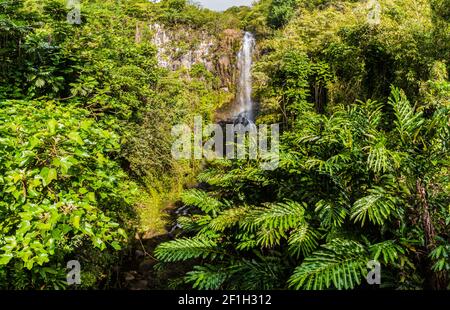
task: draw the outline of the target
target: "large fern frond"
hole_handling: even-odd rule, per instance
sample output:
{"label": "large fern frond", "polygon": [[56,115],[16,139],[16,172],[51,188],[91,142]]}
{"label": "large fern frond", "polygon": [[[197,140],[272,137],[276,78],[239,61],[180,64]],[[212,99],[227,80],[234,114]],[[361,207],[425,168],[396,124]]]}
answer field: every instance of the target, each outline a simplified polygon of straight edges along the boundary
{"label": "large fern frond", "polygon": [[299,224],[304,221],[304,213],[305,211],[304,204],[290,201],[290,202],[274,204],[267,204],[265,207],[253,209],[246,218],[244,225],[265,227],[267,229],[288,230],[286,229],[295,228]]}
{"label": "large fern frond", "polygon": [[257,248],[258,245],[256,233],[252,232],[241,231],[241,232],[236,234],[237,240],[238,238],[238,243],[236,247],[237,250],[242,250],[246,251]]}
{"label": "large fern frond", "polygon": [[220,213],[220,215],[213,219],[211,221],[208,226],[211,229],[218,232],[222,232],[226,229],[235,225],[248,214],[250,208],[246,207],[239,208],[235,208],[226,210]]}
{"label": "large fern frond", "polygon": [[370,129],[376,129],[379,125],[380,124],[383,117],[383,103],[379,102],[370,99],[363,104],[363,105],[365,109],[367,117],[366,118],[370,127]]}
{"label": "large fern frond", "polygon": [[422,112],[416,113],[407,98],[403,91],[395,87],[391,87],[391,95],[389,99],[389,104],[393,107],[396,119],[395,123],[397,132],[399,133],[399,135],[403,142],[410,140],[412,136],[413,137],[415,133],[420,127],[424,121],[422,116]]}
{"label": "large fern frond", "polygon": [[400,255],[405,253],[405,250],[401,246],[397,244],[392,240],[388,240],[375,244],[371,245],[369,248],[370,253],[374,260],[379,260],[379,258],[382,258],[384,263],[387,264],[392,263],[396,263]]}
{"label": "large fern frond", "polygon": [[183,216],[182,216],[177,219],[177,223],[179,226],[179,227],[183,229],[183,231],[188,233],[191,232],[196,232],[200,230],[202,226],[196,221],[191,217]]}
{"label": "large fern frond", "polygon": [[257,232],[257,244],[263,247],[271,248],[272,247],[276,245],[280,245],[282,240],[286,239],[287,238],[287,234],[284,230],[276,228],[260,227],[258,231]]}
{"label": "large fern frond", "polygon": [[352,212],[351,217],[355,223],[360,222],[362,227],[365,223],[368,217],[369,221],[375,224],[381,225],[391,216],[391,212],[395,210],[396,199],[386,192],[384,188],[379,187],[375,187],[369,191],[370,195],[367,196],[360,199],[355,202],[352,208]]}
{"label": "large fern frond", "polygon": [[286,263],[278,256],[266,256],[258,255],[258,258],[250,260],[244,259],[234,267],[231,269],[234,275],[230,280],[237,284],[235,288],[243,290],[269,290],[281,288],[285,282],[284,278],[288,267]]}
{"label": "large fern frond", "polygon": [[320,237],[319,233],[312,227],[308,223],[304,223],[299,227],[294,230],[290,235],[288,240],[289,248],[289,252],[294,256],[298,258],[300,255],[307,256],[313,252],[318,246],[318,241]]}
{"label": "large fern frond", "polygon": [[335,202],[324,200],[320,200],[316,205],[315,211],[317,212],[322,222],[323,227],[339,227],[342,225],[348,214],[348,210],[343,206]]}
{"label": "large fern frond", "polygon": [[375,134],[367,134],[368,140],[369,145],[363,148],[363,150],[368,150],[368,154],[367,161],[368,166],[373,172],[378,173],[384,173],[390,171],[395,168],[399,168],[402,159],[404,155],[400,152],[395,151],[388,149],[388,140],[386,136],[382,134],[379,133]]}
{"label": "large fern frond", "polygon": [[225,267],[221,266],[215,266],[208,264],[204,266],[195,266],[193,271],[187,273],[184,279],[187,283],[192,283],[193,288],[201,290],[219,290],[228,277],[229,273]]}
{"label": "large fern frond", "polygon": [[340,239],[336,239],[328,244],[324,245],[322,249],[313,253],[310,257],[307,257],[301,265],[297,267],[288,282],[290,287],[297,289],[309,289],[319,290],[329,288],[333,286],[338,289],[352,289],[361,283],[361,280],[367,271],[366,266],[368,259],[368,253],[362,245],[354,241]]}
{"label": "large fern frond", "polygon": [[163,262],[172,262],[183,261],[195,258],[205,258],[210,257],[212,260],[216,257],[223,257],[225,253],[218,245],[218,244],[215,240],[211,240],[203,237],[195,237],[193,238],[182,238],[160,244],[155,250],[155,255],[157,259]]}
{"label": "large fern frond", "polygon": [[197,189],[193,189],[182,192],[181,198],[184,204],[197,207],[206,213],[215,213],[219,211],[222,205],[222,203],[205,192]]}
{"label": "large fern frond", "polygon": [[389,151],[386,146],[387,142],[386,137],[383,136],[379,137],[375,137],[370,140],[375,140],[372,145],[368,146],[369,152],[367,162],[369,168],[376,173],[386,172],[386,171],[390,170],[391,166],[390,159],[390,155]]}

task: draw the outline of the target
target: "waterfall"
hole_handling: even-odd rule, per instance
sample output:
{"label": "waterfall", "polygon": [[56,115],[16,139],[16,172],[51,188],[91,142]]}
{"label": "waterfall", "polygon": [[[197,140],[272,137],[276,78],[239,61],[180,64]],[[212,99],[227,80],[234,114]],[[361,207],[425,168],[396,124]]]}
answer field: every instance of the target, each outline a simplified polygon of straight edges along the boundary
{"label": "waterfall", "polygon": [[255,47],[255,37],[250,33],[245,31],[241,49],[238,54],[238,62],[239,78],[237,87],[236,106],[236,111],[234,117],[237,123],[244,123],[253,122],[255,117],[255,110],[254,103],[252,99],[252,77],[251,73],[253,52]]}

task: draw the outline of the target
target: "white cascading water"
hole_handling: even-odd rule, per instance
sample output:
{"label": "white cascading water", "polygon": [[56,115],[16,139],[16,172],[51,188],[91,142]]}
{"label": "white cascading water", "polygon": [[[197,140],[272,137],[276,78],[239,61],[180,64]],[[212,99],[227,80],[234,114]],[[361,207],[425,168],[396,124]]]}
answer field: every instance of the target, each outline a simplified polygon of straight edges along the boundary
{"label": "white cascading water", "polygon": [[252,59],[255,46],[255,38],[251,33],[245,32],[241,49],[238,54],[238,64],[239,76],[236,100],[236,112],[234,116],[237,122],[242,123],[254,122],[255,110],[254,103],[252,99],[252,76],[251,72],[253,59]]}

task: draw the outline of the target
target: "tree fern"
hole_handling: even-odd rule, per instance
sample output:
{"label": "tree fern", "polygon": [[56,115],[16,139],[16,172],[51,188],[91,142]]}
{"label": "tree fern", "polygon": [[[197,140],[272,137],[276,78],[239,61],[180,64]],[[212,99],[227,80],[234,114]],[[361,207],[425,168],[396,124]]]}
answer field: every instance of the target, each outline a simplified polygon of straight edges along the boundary
{"label": "tree fern", "polygon": [[[426,187],[426,197],[435,228],[441,235],[449,221],[446,195],[448,139],[448,112],[436,111],[431,119],[416,113],[402,93],[396,89],[391,98],[392,110],[372,101],[351,105],[330,107],[332,115],[325,116],[310,110],[301,112],[302,118],[296,120],[292,130],[287,129],[282,139],[280,165],[276,171],[262,171],[257,164],[246,161],[219,161],[217,166],[202,174],[201,181],[210,183],[214,195],[221,198],[215,203],[204,193],[194,192],[185,202],[199,207],[203,212],[192,215],[187,227],[196,237],[168,243],[157,249],[157,257],[169,262],[198,257],[202,267],[196,267],[184,280],[199,289],[274,289],[288,287],[299,289],[351,289],[360,286],[367,273],[367,262],[378,259],[383,265],[383,283],[393,287],[408,288],[419,288],[424,279],[415,265],[417,258],[430,260],[429,269],[438,272],[448,272],[447,251],[441,247],[424,254],[418,250],[424,239],[420,208],[415,208],[424,202],[415,198],[417,177],[423,180]],[[388,123],[392,115],[384,116],[386,110],[394,113],[395,123],[392,129]],[[203,204],[219,206],[210,210]],[[354,241],[356,237],[364,240],[364,244]],[[387,235],[391,240],[383,241]]]}
{"label": "tree fern", "polygon": [[337,239],[325,245],[321,249],[305,259],[303,263],[295,269],[289,280],[289,286],[298,289],[302,288],[307,289],[322,290],[333,286],[338,289],[352,289],[361,283],[361,279],[365,276],[367,272],[366,265],[368,261],[368,253],[362,245],[354,241]]}

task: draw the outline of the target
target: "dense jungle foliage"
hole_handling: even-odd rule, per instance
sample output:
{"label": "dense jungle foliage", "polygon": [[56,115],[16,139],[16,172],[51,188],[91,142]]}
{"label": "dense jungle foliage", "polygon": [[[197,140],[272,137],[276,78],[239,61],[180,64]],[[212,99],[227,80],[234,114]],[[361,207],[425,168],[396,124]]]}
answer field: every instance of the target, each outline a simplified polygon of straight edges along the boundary
{"label": "dense jungle foliage", "polygon": [[195,266],[182,280],[197,289],[347,289],[366,287],[367,263],[374,259],[381,263],[381,287],[400,289],[449,289],[450,271],[449,125],[450,85],[448,77],[450,25],[448,1],[379,1],[382,9],[380,23],[369,23],[367,1],[272,1],[256,3],[252,14],[265,14],[266,29],[258,31],[257,23],[246,25],[259,35],[260,58],[254,67],[255,89],[260,108],[259,123],[281,122],[283,128],[279,167],[273,171],[263,171],[256,161],[220,161],[212,163],[198,176],[204,190],[194,189],[186,191],[182,197],[184,204],[194,207],[192,215],[179,218],[183,230],[176,240],[160,244],[155,253],[166,268],[183,261],[192,261]]}
{"label": "dense jungle foliage", "polygon": [[[368,261],[377,260],[382,264],[381,288],[402,289],[450,289],[450,86],[448,70],[450,59],[450,0],[380,0],[380,21],[369,21],[372,0],[259,0],[250,7],[234,7],[219,14],[182,0],[161,0],[158,4],[143,0],[81,0],[81,23],[67,23],[67,0],[0,0],[0,289],[66,289],[66,262],[75,258],[83,262],[82,283],[78,288],[116,288],[117,270],[139,232],[165,233],[164,207],[178,200],[191,211],[177,218],[179,228],[173,240],[160,244],[151,255],[159,260],[158,268],[165,271],[180,265],[190,268],[182,278],[173,279],[171,288],[220,289],[336,289],[371,288],[365,281]],[[252,160],[176,161],[171,157],[171,126],[183,123],[191,124],[195,115],[202,115],[205,121],[214,121],[214,112],[229,100],[216,72],[209,72],[201,63],[185,69],[169,70],[159,66],[151,26],[154,22],[178,29],[195,29],[214,36],[229,28],[254,32],[258,42],[253,71],[255,101],[259,104],[258,124],[280,123],[282,128],[279,166],[273,171],[262,170],[258,162]]]}
{"label": "dense jungle foliage", "polygon": [[[81,24],[69,24],[67,20],[68,9],[64,0],[34,1],[6,1],[0,1],[0,206],[0,288],[64,288],[66,284],[66,262],[71,259],[83,260],[82,287],[112,287],[112,268],[121,258],[119,250],[126,248],[136,231],[164,230],[161,210],[167,200],[176,195],[196,168],[194,164],[174,162],[170,156],[172,126],[187,121],[199,113],[209,120],[219,97],[217,82],[203,67],[194,66],[190,72],[179,73],[157,68],[156,50],[151,40],[152,34],[146,25],[152,21],[165,19],[202,24],[204,19],[214,22],[215,13],[189,5],[187,11],[174,5],[181,1],[169,1],[156,5],[141,1],[83,1],[81,8]],[[141,27],[139,41],[136,37],[137,27]]]}

